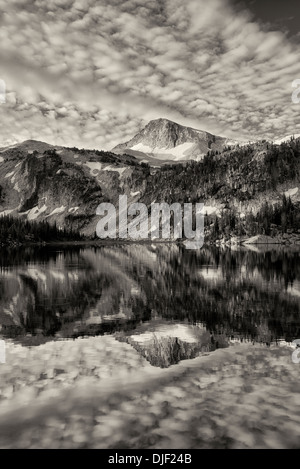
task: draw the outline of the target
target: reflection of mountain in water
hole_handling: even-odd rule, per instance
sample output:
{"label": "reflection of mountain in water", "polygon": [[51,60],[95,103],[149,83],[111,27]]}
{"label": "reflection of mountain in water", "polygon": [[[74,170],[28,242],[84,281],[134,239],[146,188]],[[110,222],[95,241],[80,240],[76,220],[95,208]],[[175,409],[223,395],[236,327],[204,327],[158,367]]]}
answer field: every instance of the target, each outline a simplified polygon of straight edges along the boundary
{"label": "reflection of mountain in water", "polygon": [[[24,339],[25,334],[38,335],[49,341],[53,336],[74,337],[81,335],[100,334],[127,330],[126,340],[131,341],[129,332],[137,328],[146,321],[148,329],[155,318],[163,318],[168,321],[193,325],[202,323],[210,337],[237,338],[253,340],[268,343],[279,338],[289,341],[300,336],[300,271],[299,256],[298,252],[278,251],[254,252],[246,250],[236,251],[203,248],[198,251],[188,251],[174,244],[137,245],[129,244],[100,248],[42,248],[0,253],[0,322],[2,335]],[[173,346],[179,350],[177,355],[198,353],[197,347],[189,345],[178,336]],[[137,347],[137,340],[133,345]]]}
{"label": "reflection of mountain in water", "polygon": [[144,323],[136,328],[132,335],[132,331],[126,333],[122,333],[117,336],[118,340],[126,342],[130,344],[153,365],[164,368],[177,363],[181,360],[195,358],[199,354],[228,346],[228,342],[223,334],[218,337],[215,337],[207,331],[204,325],[200,324],[188,324],[174,323],[159,319],[161,320],[153,320],[149,323]]}
{"label": "reflection of mountain in water", "polygon": [[82,325],[90,326],[118,319],[129,319],[139,314],[145,307],[145,299],[137,283],[116,264],[114,255],[107,254],[95,255],[91,249],[80,251],[61,251],[56,253],[53,260],[53,252],[48,259],[40,263],[38,257],[36,261],[27,261],[16,266],[3,267],[1,273],[1,305],[3,313],[1,317],[1,322],[4,332],[15,334],[27,332],[32,333],[41,332],[45,335],[53,335],[59,331],[64,336],[72,335],[82,329]]}

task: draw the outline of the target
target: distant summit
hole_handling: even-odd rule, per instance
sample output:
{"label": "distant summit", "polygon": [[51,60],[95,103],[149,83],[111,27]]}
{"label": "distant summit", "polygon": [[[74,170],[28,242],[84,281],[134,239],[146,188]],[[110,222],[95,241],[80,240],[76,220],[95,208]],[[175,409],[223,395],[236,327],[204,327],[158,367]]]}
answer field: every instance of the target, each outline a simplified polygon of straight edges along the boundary
{"label": "distant summit", "polygon": [[160,118],[151,121],[129,141],[118,145],[111,150],[119,154],[126,153],[147,161],[168,162],[190,160],[201,160],[206,153],[210,150],[221,151],[225,145],[238,143],[223,137],[217,136],[207,132],[184,126],[164,118]]}

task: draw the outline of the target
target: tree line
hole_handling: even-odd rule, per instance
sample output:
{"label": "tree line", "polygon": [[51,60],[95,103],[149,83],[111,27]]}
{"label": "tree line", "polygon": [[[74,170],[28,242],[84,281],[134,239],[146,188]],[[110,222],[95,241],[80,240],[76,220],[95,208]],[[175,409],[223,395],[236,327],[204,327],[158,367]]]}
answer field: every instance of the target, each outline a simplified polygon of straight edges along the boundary
{"label": "tree line", "polygon": [[286,233],[287,231],[294,232],[300,229],[300,215],[299,204],[294,204],[289,196],[283,195],[281,202],[273,205],[266,201],[256,214],[251,211],[242,217],[238,213],[231,210],[223,211],[220,217],[214,216],[215,217],[207,216],[205,220],[205,225],[210,234],[210,238],[214,240],[223,236],[235,235],[240,236],[254,236],[259,234],[273,236]]}
{"label": "tree line", "polygon": [[30,221],[25,219],[13,217],[9,215],[5,215],[0,218],[0,243],[3,245],[16,243],[21,244],[28,242],[38,242],[61,241],[78,241],[83,239],[83,237],[79,232],[72,229],[58,227],[56,223],[51,224],[44,220],[42,221]]}

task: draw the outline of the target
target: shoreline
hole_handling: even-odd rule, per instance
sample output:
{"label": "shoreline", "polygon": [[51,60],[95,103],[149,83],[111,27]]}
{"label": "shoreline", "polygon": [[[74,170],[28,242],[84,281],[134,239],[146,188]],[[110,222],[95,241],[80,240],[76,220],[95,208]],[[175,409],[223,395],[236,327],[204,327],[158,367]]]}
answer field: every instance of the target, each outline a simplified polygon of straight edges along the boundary
{"label": "shoreline", "polygon": [[[115,239],[103,239],[99,240],[66,241],[31,242],[15,244],[0,244],[0,250],[10,248],[16,249],[26,247],[37,247],[60,246],[69,246],[73,247],[78,246],[92,246],[96,247],[128,245],[136,245],[134,244],[143,245],[160,244],[184,246],[183,241],[174,240],[148,239],[137,240]],[[198,250],[203,247],[230,248],[239,248],[264,247],[268,246],[273,248],[282,247],[291,247],[300,248],[300,236],[298,242],[290,242],[288,238],[286,238],[282,241],[277,238],[270,238],[270,240],[263,242],[247,242],[247,239],[239,241],[234,240],[223,241],[217,240],[213,242],[204,242],[201,248],[197,249]]]}

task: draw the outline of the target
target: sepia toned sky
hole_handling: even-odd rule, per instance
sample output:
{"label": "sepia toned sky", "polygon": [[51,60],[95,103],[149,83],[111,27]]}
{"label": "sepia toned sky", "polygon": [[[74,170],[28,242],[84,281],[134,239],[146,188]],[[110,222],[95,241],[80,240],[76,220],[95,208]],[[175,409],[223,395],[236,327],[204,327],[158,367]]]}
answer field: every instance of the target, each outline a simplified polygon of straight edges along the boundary
{"label": "sepia toned sky", "polygon": [[292,81],[300,77],[300,2],[295,0],[148,0],[0,0],[0,78],[6,82],[6,102],[0,105],[1,130],[0,135],[0,146],[28,139],[35,139],[55,144],[108,150],[117,144],[128,140],[151,119],[164,117],[189,126],[231,138],[240,139],[276,138],[300,132],[300,104],[291,103]]}

